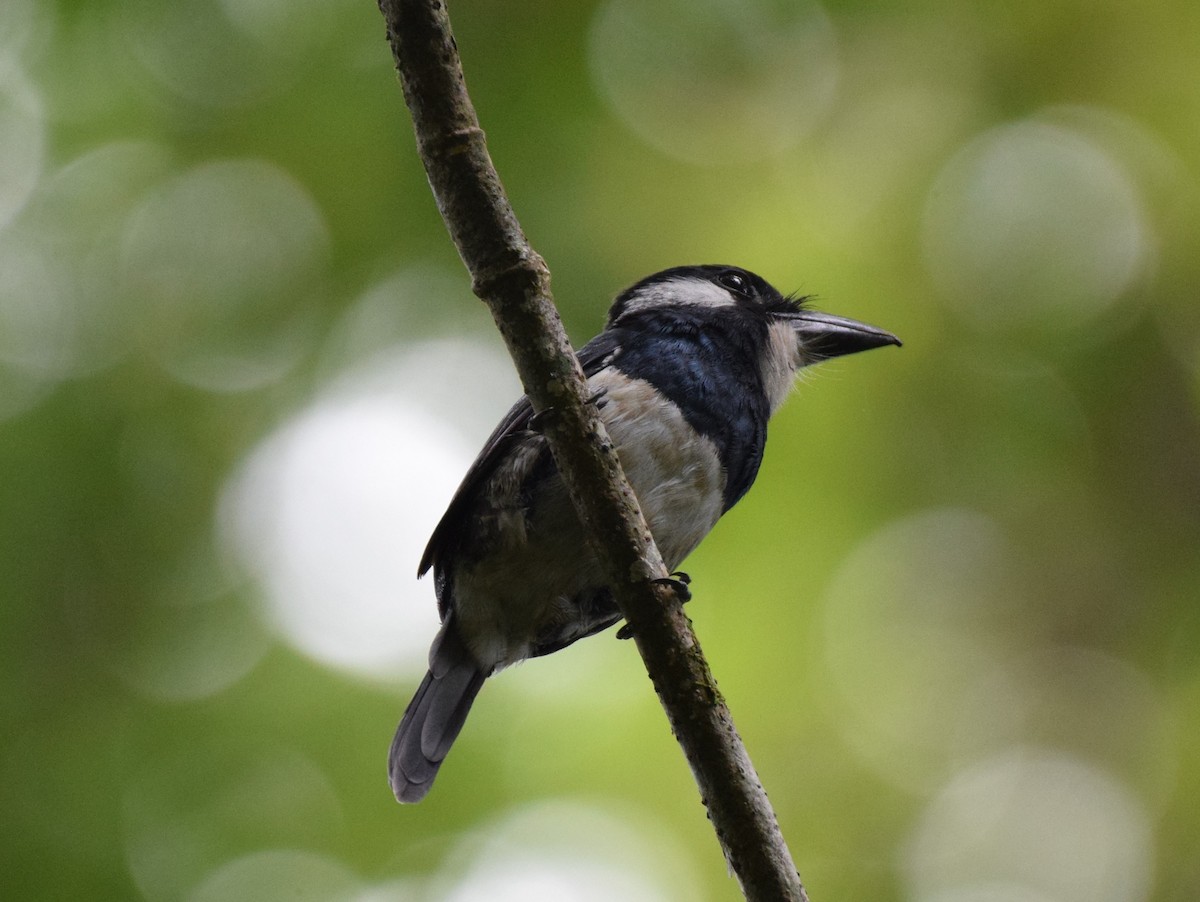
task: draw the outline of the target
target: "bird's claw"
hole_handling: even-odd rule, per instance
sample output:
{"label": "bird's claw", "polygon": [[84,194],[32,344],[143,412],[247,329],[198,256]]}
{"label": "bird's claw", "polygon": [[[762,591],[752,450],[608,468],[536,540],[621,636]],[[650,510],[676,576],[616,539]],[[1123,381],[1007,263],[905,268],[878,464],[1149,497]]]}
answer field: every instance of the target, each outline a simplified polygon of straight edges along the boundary
{"label": "bird's claw", "polygon": [[670,587],[674,592],[679,600],[684,603],[692,599],[692,595],[689,587],[691,580],[690,576],[686,573],[682,571],[676,571],[668,577],[653,579],[653,583]]}
{"label": "bird's claw", "polygon": [[[684,571],[675,571],[668,577],[653,579],[651,583],[667,586],[671,588],[681,603],[685,603],[693,598],[689,587],[692,578]],[[634,632],[630,624],[626,623],[619,628],[616,634],[616,639],[625,640],[633,638]]]}
{"label": "bird's claw", "polygon": [[539,433],[543,432],[547,423],[558,417],[559,413],[557,407],[550,406],[534,412],[528,422],[528,429],[533,432]]}
{"label": "bird's claw", "polygon": [[[527,427],[531,432],[543,433],[545,425],[559,416],[559,409],[553,406],[549,406],[533,413],[528,422]],[[588,397],[587,401],[598,409],[602,409],[606,402],[607,389],[601,389]]]}

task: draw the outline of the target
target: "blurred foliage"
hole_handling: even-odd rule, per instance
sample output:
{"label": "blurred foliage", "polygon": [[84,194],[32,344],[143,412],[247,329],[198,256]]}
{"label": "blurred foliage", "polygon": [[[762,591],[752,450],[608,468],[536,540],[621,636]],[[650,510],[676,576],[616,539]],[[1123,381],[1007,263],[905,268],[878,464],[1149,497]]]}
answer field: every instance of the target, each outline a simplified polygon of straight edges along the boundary
{"label": "blurred foliage", "polygon": [[[566,325],[581,343],[598,329],[612,294],[651,271],[686,262],[737,262],[831,310],[892,328],[907,344],[821,367],[777,418],[759,484],[687,564],[696,592],[690,610],[815,900],[1194,900],[1200,893],[1200,225],[1198,214],[1200,5],[1011,1],[993,4],[621,1],[521,3],[462,0],[451,5],[468,77],[496,161],[531,240],[550,263]],[[433,632],[433,588],[411,580],[423,538],[514,388],[483,308],[473,300],[423,179],[374,3],[274,0],[6,0],[0,12],[0,711],[0,897],[7,899],[739,899],[633,648],[606,635],[492,680],[429,800],[397,808],[384,780],[384,754]]]}

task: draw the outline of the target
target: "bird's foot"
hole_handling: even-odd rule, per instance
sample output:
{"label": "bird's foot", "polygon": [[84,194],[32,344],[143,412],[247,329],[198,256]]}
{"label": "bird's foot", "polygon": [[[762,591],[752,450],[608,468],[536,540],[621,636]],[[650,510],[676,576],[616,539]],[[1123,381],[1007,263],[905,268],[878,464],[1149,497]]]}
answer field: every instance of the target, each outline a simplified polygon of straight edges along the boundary
{"label": "bird's foot", "polygon": [[[653,579],[652,583],[670,587],[682,604],[691,600],[692,596],[690,589],[691,578],[685,571],[675,571],[668,577]],[[616,637],[621,640],[627,640],[633,638],[634,632],[630,624],[626,623],[616,632]]]}
{"label": "bird's foot", "polygon": [[544,432],[545,426],[551,421],[559,416],[559,412],[556,407],[550,406],[534,412],[528,422],[527,428],[533,432],[540,433]]}
{"label": "bird's foot", "polygon": [[691,600],[692,596],[690,588],[691,578],[686,572],[680,571],[675,571],[668,577],[651,580],[656,584],[668,586],[673,590],[681,602],[685,603]]}
{"label": "bird's foot", "polygon": [[[528,422],[527,428],[533,432],[540,433],[544,432],[545,426],[560,415],[560,411],[555,406],[549,406],[533,413]],[[602,409],[606,402],[607,389],[601,389],[587,398],[588,403],[595,405],[598,409]]]}

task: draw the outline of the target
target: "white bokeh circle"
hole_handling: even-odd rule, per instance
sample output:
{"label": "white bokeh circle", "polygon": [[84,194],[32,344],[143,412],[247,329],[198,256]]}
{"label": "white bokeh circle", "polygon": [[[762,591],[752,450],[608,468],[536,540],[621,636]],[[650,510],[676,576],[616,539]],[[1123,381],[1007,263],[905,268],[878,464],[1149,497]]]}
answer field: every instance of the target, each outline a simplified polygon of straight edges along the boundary
{"label": "white bokeh circle", "polygon": [[1138,186],[1119,161],[1096,140],[1079,131],[1050,121],[1031,119],[994,128],[968,143],[949,161],[931,187],[924,212],[923,240],[926,265],[946,305],[970,324],[988,331],[1078,328],[1106,310],[1127,292],[1152,258],[1153,237]]}
{"label": "white bokeh circle", "polygon": [[[446,339],[380,354],[334,382],[322,395],[253,450],[227,483],[219,506],[218,527],[223,545],[260,587],[266,621],[288,644],[324,664],[375,679],[391,679],[421,671],[438,622],[432,580],[416,581],[416,570],[425,544],[490,426],[478,425],[478,436],[467,436],[430,402],[474,393],[478,384],[506,387],[516,382],[506,358],[488,346],[469,341]],[[498,420],[503,407],[490,413]]]}

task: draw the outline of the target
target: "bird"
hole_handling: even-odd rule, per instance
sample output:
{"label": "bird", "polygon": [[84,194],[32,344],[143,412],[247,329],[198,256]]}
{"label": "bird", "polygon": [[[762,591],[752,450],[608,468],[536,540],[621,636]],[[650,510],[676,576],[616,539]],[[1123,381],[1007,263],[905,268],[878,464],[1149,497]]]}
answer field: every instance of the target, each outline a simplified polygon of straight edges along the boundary
{"label": "bird", "polygon": [[[760,276],[734,265],[677,266],[645,277],[615,297],[603,330],[577,352],[587,385],[668,570],[673,573],[715,525],[748,491],[761,468],[769,420],[789,395],[800,369],[836,357],[902,342],[889,331],[812,309],[810,296],[783,295]],[[428,670],[401,719],[389,751],[389,782],[398,801],[411,804],[426,797],[486,678],[515,663],[557,651],[615,625],[622,617],[587,541],[528,397],[522,397],[504,416],[469,469],[432,534],[418,566],[418,579],[432,569],[441,624],[429,651]]]}

